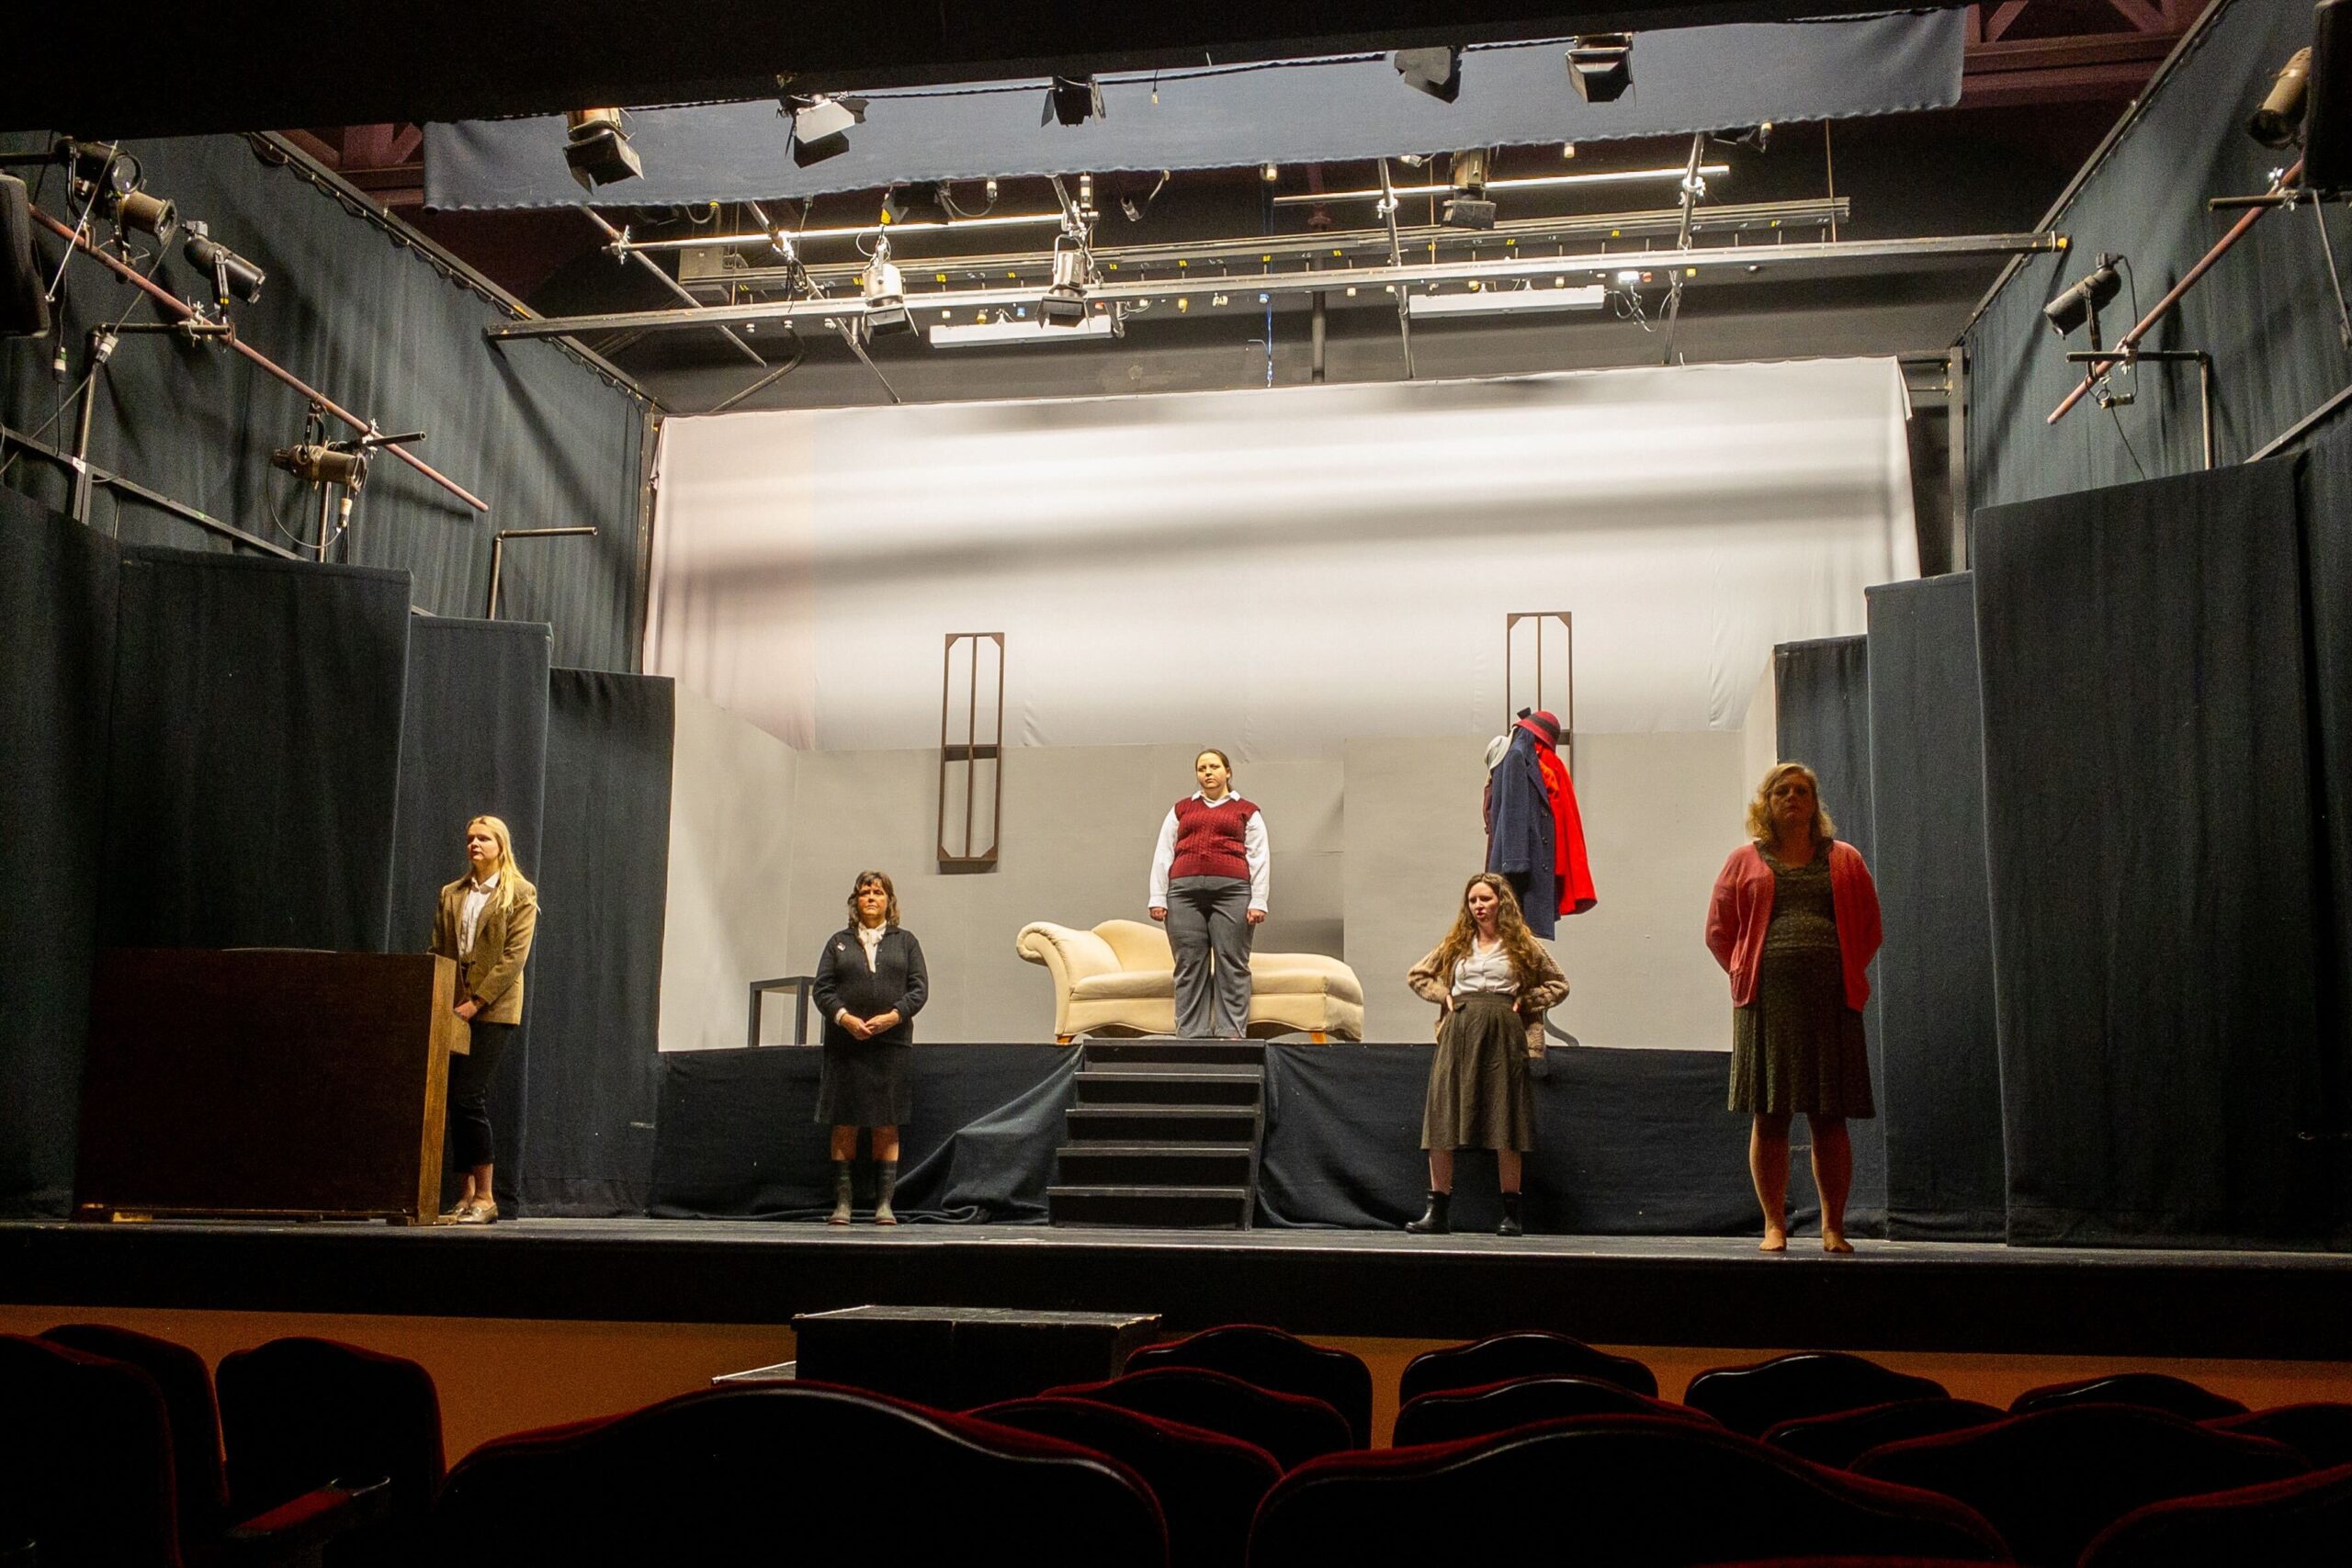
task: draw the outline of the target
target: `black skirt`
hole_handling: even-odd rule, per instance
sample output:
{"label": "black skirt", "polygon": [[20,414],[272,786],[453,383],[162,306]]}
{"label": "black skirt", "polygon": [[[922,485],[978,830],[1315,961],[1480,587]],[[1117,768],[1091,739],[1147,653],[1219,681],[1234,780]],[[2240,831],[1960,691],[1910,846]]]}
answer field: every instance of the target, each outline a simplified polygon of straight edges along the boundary
{"label": "black skirt", "polygon": [[910,1068],[911,1044],[872,1041],[828,1042],[822,1048],[822,1073],[814,1120],[820,1125],[868,1127],[902,1125],[910,1119],[911,1109]]}

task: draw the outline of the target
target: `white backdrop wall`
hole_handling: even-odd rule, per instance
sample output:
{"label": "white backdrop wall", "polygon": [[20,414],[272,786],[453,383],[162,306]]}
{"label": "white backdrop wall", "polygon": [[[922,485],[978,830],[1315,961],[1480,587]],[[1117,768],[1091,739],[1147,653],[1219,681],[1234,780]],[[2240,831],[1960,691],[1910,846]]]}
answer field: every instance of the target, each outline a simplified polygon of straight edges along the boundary
{"label": "white backdrop wall", "polygon": [[1900,374],[1891,360],[1625,370],[1498,380],[1295,388],[1170,397],[771,412],[674,420],[665,426],[645,661],[801,749],[871,751],[937,745],[943,633],[1008,633],[1006,740],[1020,747],[1220,744],[1241,760],[1333,756],[1356,739],[1492,733],[1503,715],[1502,615],[1566,608],[1576,615],[1576,728],[1589,732],[1737,729],[1773,643],[1861,631],[1865,586],[1917,574]]}

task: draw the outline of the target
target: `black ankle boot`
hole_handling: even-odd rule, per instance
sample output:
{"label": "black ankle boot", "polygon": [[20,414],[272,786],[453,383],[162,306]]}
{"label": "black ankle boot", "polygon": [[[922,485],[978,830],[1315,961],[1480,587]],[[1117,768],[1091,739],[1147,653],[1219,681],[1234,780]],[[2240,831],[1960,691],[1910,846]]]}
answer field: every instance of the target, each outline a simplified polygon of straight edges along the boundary
{"label": "black ankle boot", "polygon": [[1450,1193],[1430,1190],[1428,1195],[1428,1205],[1421,1218],[1408,1223],[1404,1228],[1408,1234],[1422,1235],[1447,1234],[1449,1229]]}
{"label": "black ankle boot", "polygon": [[1521,1194],[1506,1192],[1500,1195],[1501,1218],[1497,1227],[1497,1234],[1501,1236],[1516,1237],[1523,1235],[1521,1214]]}
{"label": "black ankle boot", "polygon": [[853,1160],[834,1160],[833,1165],[834,1205],[826,1223],[836,1225],[846,1225],[851,1223],[853,1194]]}

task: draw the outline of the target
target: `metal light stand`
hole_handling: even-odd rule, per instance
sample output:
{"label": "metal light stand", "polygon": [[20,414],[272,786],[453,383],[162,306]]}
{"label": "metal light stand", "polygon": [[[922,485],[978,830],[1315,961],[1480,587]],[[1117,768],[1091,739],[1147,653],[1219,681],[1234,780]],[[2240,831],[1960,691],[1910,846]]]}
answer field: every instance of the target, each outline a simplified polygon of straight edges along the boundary
{"label": "metal light stand", "polygon": [[88,526],[96,479],[89,459],[95,413],[106,368],[122,335],[142,333],[167,333],[191,344],[228,338],[232,330],[226,321],[193,318],[180,322],[123,322],[91,328],[86,338],[86,370],[77,417],[72,460],[74,485],[70,513],[75,522]]}

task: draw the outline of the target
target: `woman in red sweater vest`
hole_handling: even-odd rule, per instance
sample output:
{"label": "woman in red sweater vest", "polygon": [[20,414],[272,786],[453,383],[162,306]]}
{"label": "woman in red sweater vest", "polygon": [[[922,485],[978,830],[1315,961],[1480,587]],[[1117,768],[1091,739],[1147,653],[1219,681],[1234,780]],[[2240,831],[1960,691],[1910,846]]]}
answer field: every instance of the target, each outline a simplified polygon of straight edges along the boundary
{"label": "woman in red sweater vest", "polygon": [[1170,939],[1177,1032],[1183,1037],[1240,1039],[1246,1035],[1250,990],[1250,959],[1254,928],[1265,919],[1270,895],[1270,850],[1263,818],[1256,805],[1232,793],[1230,763],[1221,750],[1204,749],[1194,758],[1198,790],[1170,808],[1157,842],[1148,884],[1148,907],[1153,920],[1165,922]]}
{"label": "woman in red sweater vest", "polygon": [[1843,1220],[1853,1175],[1847,1118],[1875,1115],[1860,1010],[1870,993],[1865,969],[1881,943],[1880,910],[1873,883],[1860,853],[1833,837],[1833,824],[1818,800],[1818,777],[1802,762],[1781,762],[1769,770],[1747,812],[1749,842],[1732,852],[1715,884],[1705,934],[1710,950],[1730,976],[1736,1015],[1729,1108],[1752,1113],[1749,1166],[1764,1224],[1763,1251],[1784,1252],[1791,1122],[1794,1112],[1806,1113],[1813,1138],[1812,1168],[1821,1201],[1825,1250],[1850,1254]]}

